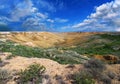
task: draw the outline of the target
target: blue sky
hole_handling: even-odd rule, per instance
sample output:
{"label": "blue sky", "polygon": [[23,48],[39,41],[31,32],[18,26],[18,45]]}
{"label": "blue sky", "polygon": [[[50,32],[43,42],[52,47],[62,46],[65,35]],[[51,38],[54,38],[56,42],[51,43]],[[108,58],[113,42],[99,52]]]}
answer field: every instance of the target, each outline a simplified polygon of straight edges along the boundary
{"label": "blue sky", "polygon": [[0,31],[44,31],[63,32],[81,31],[85,32],[98,31],[120,31],[120,0],[0,0]]}

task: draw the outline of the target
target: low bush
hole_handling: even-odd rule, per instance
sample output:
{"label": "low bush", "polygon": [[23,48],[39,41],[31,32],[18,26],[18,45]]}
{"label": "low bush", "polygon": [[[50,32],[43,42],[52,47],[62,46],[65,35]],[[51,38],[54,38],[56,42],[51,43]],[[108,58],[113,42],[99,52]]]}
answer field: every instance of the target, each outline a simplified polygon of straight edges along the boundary
{"label": "low bush", "polygon": [[108,77],[111,77],[109,78],[114,79],[116,75],[116,74],[110,71],[108,72],[107,73]]}
{"label": "low bush", "polygon": [[105,64],[101,61],[93,58],[92,57],[89,61],[88,59],[88,62],[84,63],[84,66],[88,72],[92,74],[92,75],[95,79],[100,77],[102,73],[106,68]]}
{"label": "low bush", "polygon": [[102,83],[105,84],[111,84],[111,79],[106,75],[104,75],[100,77],[100,81],[104,82]]}
{"label": "low bush", "polygon": [[45,71],[45,67],[40,65],[36,63],[31,65],[27,68],[28,69],[23,70],[19,73],[20,79],[19,78],[18,83],[22,84],[29,83],[30,82],[34,84],[38,84],[42,82],[42,76]]}
{"label": "low bush", "polygon": [[11,76],[9,71],[7,70],[0,69],[0,84],[6,84],[8,80],[9,81],[11,78]]}
{"label": "low bush", "polygon": [[92,58],[89,60],[87,61],[89,62],[84,63],[84,68],[86,69],[87,73],[91,74],[94,79],[97,80],[98,83],[101,82],[104,84],[111,84],[111,79],[114,79],[115,75],[114,73],[110,72],[104,72],[106,69],[105,63],[102,62],[102,61]]}
{"label": "low bush", "polygon": [[74,80],[74,82],[72,83],[77,84],[95,84],[95,80],[93,79],[91,74],[86,71],[80,71],[79,73],[75,73],[73,78]]}

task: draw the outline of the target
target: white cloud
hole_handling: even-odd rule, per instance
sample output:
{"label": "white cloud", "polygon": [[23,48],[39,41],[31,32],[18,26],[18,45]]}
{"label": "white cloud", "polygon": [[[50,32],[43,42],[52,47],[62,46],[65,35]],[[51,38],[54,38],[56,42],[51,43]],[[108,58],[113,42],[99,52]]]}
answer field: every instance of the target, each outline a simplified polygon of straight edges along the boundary
{"label": "white cloud", "polygon": [[67,19],[56,18],[54,19],[47,19],[48,22],[54,23],[55,22],[60,23],[64,23],[70,21]]}
{"label": "white cloud", "polygon": [[48,22],[53,23],[54,23],[54,20],[50,19],[47,19]]}
{"label": "white cloud", "polygon": [[47,29],[45,25],[45,23],[42,23],[40,18],[29,18],[25,21],[24,21],[22,26],[25,28],[27,29],[25,30],[34,31],[43,31]]}
{"label": "white cloud", "polygon": [[12,21],[18,21],[22,18],[26,16],[31,15],[31,13],[33,13],[37,11],[37,8],[33,7],[33,4],[31,0],[25,0],[22,2],[17,4],[14,10],[12,11],[11,16]]}
{"label": "white cloud", "polygon": [[53,3],[49,1],[50,2],[43,0],[38,0],[39,4],[42,8],[46,8],[44,9],[51,12],[57,12],[55,11],[60,10],[66,7],[65,6],[65,5],[63,1],[59,0],[54,0],[54,2]]}
{"label": "white cloud", "polygon": [[102,4],[101,6],[97,7],[96,8],[96,12],[91,14],[90,16],[81,23],[76,24],[71,27],[75,28],[79,28],[79,29],[84,31],[87,30],[98,31],[96,30],[103,31],[116,31],[120,26],[120,0],[116,0],[112,1],[108,3]]}
{"label": "white cloud", "polygon": [[115,30],[118,32],[120,32],[120,28],[119,28]]}
{"label": "white cloud", "polygon": [[49,11],[54,12],[56,12],[56,9],[52,3],[42,0],[39,0],[39,3],[41,7],[45,8]]}
{"label": "white cloud", "polygon": [[68,19],[67,19],[55,18],[55,21],[58,22],[63,23],[68,22]]}
{"label": "white cloud", "polygon": [[79,23],[77,24],[72,26],[73,28],[77,28],[86,26],[93,23],[94,22],[96,22],[96,20],[92,19],[94,20],[86,19],[81,23]]}
{"label": "white cloud", "polygon": [[22,20],[21,19],[26,17],[27,16],[31,16],[27,18],[23,21],[22,25],[25,29],[26,27],[26,30],[32,31],[36,31],[45,30],[46,29],[46,25],[47,24],[43,23],[46,19],[47,21],[48,15],[47,13],[44,14],[40,12],[38,12],[38,8],[35,7],[31,0],[24,0],[24,1],[18,4],[17,4],[15,8],[11,14],[11,21],[17,22]]}
{"label": "white cloud", "polygon": [[12,20],[6,17],[2,16],[0,17],[0,21],[6,23]]}
{"label": "white cloud", "polygon": [[45,19],[48,17],[46,14],[43,14],[39,12],[40,13],[35,14],[39,17]]}

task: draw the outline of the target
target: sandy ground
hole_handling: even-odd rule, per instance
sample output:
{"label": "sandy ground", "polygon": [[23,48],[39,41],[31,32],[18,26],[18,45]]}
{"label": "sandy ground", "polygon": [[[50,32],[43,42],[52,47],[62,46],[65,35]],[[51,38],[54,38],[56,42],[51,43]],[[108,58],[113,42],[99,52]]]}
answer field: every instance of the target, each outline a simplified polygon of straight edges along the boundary
{"label": "sandy ground", "polygon": [[[45,80],[45,78],[43,84],[49,84],[48,81],[51,81],[52,83],[53,84],[61,84],[60,81],[65,81],[66,84],[71,84],[70,81],[71,80],[66,79],[66,76],[70,74],[70,73],[72,74],[74,72],[78,71],[79,68],[78,67],[82,66],[80,65],[75,65],[75,67],[73,68],[68,68],[66,67],[70,65],[62,65],[56,62],[49,59],[39,58],[29,58],[17,56],[11,59],[7,60],[5,60],[5,59],[9,53],[5,53],[4,55],[0,55],[0,56],[5,63],[8,63],[4,66],[0,68],[5,69],[6,69],[12,72],[17,71],[18,73],[21,69],[23,70],[30,65],[34,63],[37,63],[43,65],[46,69],[45,74],[49,76],[50,76],[49,80]],[[63,78],[59,81],[54,78],[57,76],[61,76]],[[17,84],[13,81],[9,81],[11,82],[8,82],[8,84]]]}
{"label": "sandy ground", "polygon": [[[69,75],[83,69],[83,66],[81,64],[77,65],[74,65],[76,66],[72,68],[70,67],[68,68],[69,65],[62,65],[54,61],[49,59],[39,58],[29,58],[18,56],[15,57],[11,59],[7,60],[6,59],[7,56],[11,54],[9,53],[2,53],[4,54],[0,54],[0,58],[4,61],[3,62],[7,63],[2,67],[0,67],[2,69],[6,69],[11,72],[13,72],[13,74],[20,71],[21,69],[23,70],[25,69],[30,65],[34,63],[37,63],[44,66],[46,69],[45,74],[43,74],[49,76],[49,78],[47,79],[43,79],[43,83],[42,84],[72,84],[70,79],[68,78],[68,74]],[[112,84],[120,84],[120,81],[117,80],[117,76],[119,76],[120,74],[120,64],[115,64],[113,65],[106,65],[107,67],[108,68],[104,71],[109,72],[114,72],[116,75],[116,77],[113,81],[112,79]],[[7,83],[8,84],[18,84],[14,81],[12,80]],[[97,82],[96,84],[98,84]],[[57,77],[59,78],[56,78]],[[64,83],[63,82],[64,80]]]}

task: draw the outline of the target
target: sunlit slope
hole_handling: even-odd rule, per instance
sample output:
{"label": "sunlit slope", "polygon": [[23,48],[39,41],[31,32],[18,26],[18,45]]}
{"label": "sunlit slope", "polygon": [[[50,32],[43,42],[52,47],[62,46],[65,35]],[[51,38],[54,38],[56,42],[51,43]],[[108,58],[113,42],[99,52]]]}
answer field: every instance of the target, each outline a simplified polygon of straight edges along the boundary
{"label": "sunlit slope", "polygon": [[75,32],[72,33],[61,33],[62,36],[64,36],[64,42],[59,43],[57,46],[67,46],[68,47],[73,46],[77,46],[87,42],[87,41],[91,39],[91,37],[97,34],[98,33],[90,32],[92,33],[88,32],[84,33],[86,32],[83,33]]}
{"label": "sunlit slope", "polygon": [[[16,42],[26,45],[31,46],[43,47],[45,48],[57,46],[60,46],[67,47],[65,46],[69,47],[79,45],[81,45],[85,43],[91,39],[92,39],[93,36],[99,33],[93,33],[95,32],[89,33],[75,33],[77,32],[71,33],[59,33],[43,32],[23,32],[21,33],[11,33],[11,34],[8,38],[13,41]],[[99,34],[101,34],[100,32]]]}
{"label": "sunlit slope", "polygon": [[57,43],[63,42],[64,41],[63,37],[60,37],[59,35],[52,33],[46,32],[34,33],[30,32],[32,33],[11,33],[11,36],[8,38],[11,40],[25,45],[34,46],[47,47],[51,47],[55,45]]}

